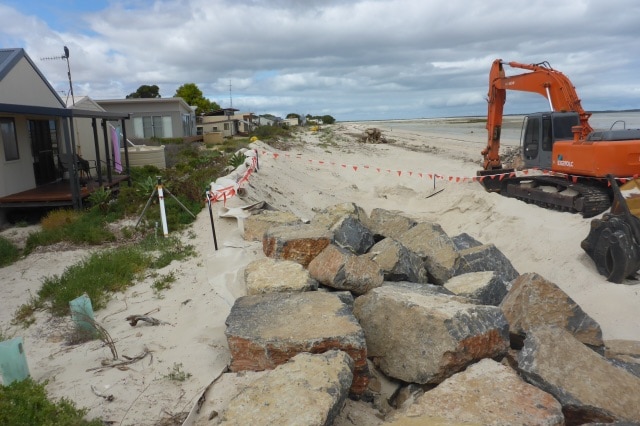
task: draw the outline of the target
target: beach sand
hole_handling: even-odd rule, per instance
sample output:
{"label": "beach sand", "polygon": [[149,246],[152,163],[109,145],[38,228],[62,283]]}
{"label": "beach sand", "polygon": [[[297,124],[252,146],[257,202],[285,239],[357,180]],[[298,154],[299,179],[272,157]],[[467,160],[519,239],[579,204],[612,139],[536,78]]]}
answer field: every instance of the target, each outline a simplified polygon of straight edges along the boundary
{"label": "beach sand", "polygon": [[[590,221],[578,215],[547,210],[487,192],[472,179],[479,167],[485,135],[481,126],[462,126],[457,130],[446,123],[427,130],[402,128],[388,123],[379,123],[387,144],[362,144],[355,137],[377,123],[338,123],[315,133],[308,131],[275,148],[261,142],[254,144],[259,156],[259,169],[245,185],[246,195],[228,200],[226,207],[237,207],[263,201],[280,210],[288,210],[303,219],[311,219],[316,212],[335,203],[354,202],[369,212],[374,208],[398,210],[415,219],[439,223],[451,237],[464,232],[484,243],[494,243],[510,260],[519,273],[536,272],[559,286],[602,326],[604,338],[640,340],[640,286],[636,280],[614,285],[598,274],[593,263],[579,246],[588,234]],[[111,358],[110,350],[99,341],[69,346],[65,341],[71,327],[69,319],[53,319],[45,312],[37,312],[37,322],[25,330],[9,324],[17,308],[36,294],[45,276],[62,273],[66,267],[78,262],[89,251],[59,247],[40,250],[1,270],[0,329],[6,335],[23,336],[30,373],[36,381],[48,380],[47,390],[53,398],[66,397],[89,410],[88,416],[124,425],[178,424],[192,408],[208,384],[222,373],[230,361],[225,335],[225,320],[235,299],[245,293],[243,275],[245,265],[263,256],[261,243],[243,241],[240,221],[216,216],[223,203],[213,204],[219,250],[215,251],[208,208],[201,211],[191,229],[181,234],[184,243],[195,246],[198,256],[182,262],[173,262],[158,273],[175,273],[177,281],[159,296],[153,293],[151,275],[122,294],[116,294],[105,309],[96,312],[95,319],[113,336],[119,354],[132,357],[149,352],[144,358],[123,368],[100,368],[103,360]],[[164,322],[156,327],[142,322],[132,327],[125,319],[128,315],[146,313]],[[30,229],[10,228],[1,234],[19,242]],[[184,372],[184,381],[170,379],[174,371]],[[97,394],[114,396],[111,403]]]}

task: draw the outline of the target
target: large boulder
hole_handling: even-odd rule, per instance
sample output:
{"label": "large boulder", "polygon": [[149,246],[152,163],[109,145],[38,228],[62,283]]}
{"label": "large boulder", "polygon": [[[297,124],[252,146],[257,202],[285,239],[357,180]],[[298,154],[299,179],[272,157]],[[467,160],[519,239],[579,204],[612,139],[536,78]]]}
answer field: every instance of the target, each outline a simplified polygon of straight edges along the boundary
{"label": "large boulder", "polygon": [[408,281],[418,283],[428,283],[427,272],[422,258],[415,253],[410,251],[399,242],[391,237],[388,237],[375,244],[369,251],[367,255],[370,259],[377,263],[383,273],[385,281]]}
{"label": "large boulder", "polygon": [[361,395],[365,390],[368,382],[367,349],[363,331],[352,313],[353,297],[347,292],[306,292],[302,293],[274,293],[241,297],[236,300],[226,321],[227,327],[225,332],[232,360],[230,366],[231,371],[258,371],[275,368],[302,352],[321,353],[335,349],[344,351],[354,360],[354,379],[351,391],[354,395]]}
{"label": "large boulder", "polygon": [[349,251],[334,244],[330,244],[308,264],[308,269],[310,276],[322,284],[340,290],[348,290],[358,295],[363,294],[369,291],[373,288],[381,286],[383,282],[383,275],[378,264],[365,255],[358,256]]}
{"label": "large boulder", "polygon": [[518,356],[518,368],[526,380],[558,399],[562,405],[567,424],[582,424],[592,422],[611,422],[615,421],[640,422],[640,378],[621,368],[614,366],[603,357],[583,344],[568,331],[561,327],[545,325],[528,331],[523,347]]}
{"label": "large boulder", "polygon": [[437,293],[426,285],[411,283],[385,283],[382,287],[376,288],[356,299],[353,312],[359,321],[364,331],[370,358],[388,376],[411,383],[430,384],[438,383],[482,358],[501,356],[506,352],[509,346],[508,325],[500,309],[492,306],[482,306],[469,303],[463,298]]}
{"label": "large boulder", "polygon": [[316,213],[311,222],[312,224],[329,229],[346,216],[351,217],[360,221],[365,222],[367,221],[367,214],[361,207],[351,202],[346,202],[344,203],[336,204],[325,208]]}
{"label": "large boulder", "polygon": [[272,226],[283,226],[297,224],[301,224],[302,220],[292,213],[288,212],[269,210],[263,210],[243,219],[243,225],[244,231],[243,236],[245,240],[252,241],[262,241],[265,232]]}
{"label": "large boulder", "polygon": [[456,250],[452,241],[438,223],[421,222],[407,230],[397,237],[398,241],[409,250],[420,256],[424,261],[430,283],[441,285],[451,278],[459,267],[460,256]]}
{"label": "large boulder", "polygon": [[366,253],[374,244],[374,236],[362,223],[358,218],[348,215],[346,215],[332,226],[331,229],[334,234],[334,243],[358,255]]}
{"label": "large boulder", "polygon": [[265,233],[263,240],[263,252],[268,257],[285,260],[291,260],[299,263],[305,267],[307,267],[310,261],[314,258],[326,247],[333,241],[333,233],[329,230],[325,228],[308,224],[298,224],[300,225],[281,226],[269,228]]}
{"label": "large boulder", "polygon": [[493,244],[485,244],[480,246],[470,243],[470,247],[459,251],[460,257],[460,261],[454,275],[459,275],[473,272],[494,271],[503,282],[505,287],[509,288],[513,280],[520,275],[505,255]]}
{"label": "large boulder", "polygon": [[244,275],[246,285],[247,295],[254,295],[263,293],[280,292],[292,292],[313,291],[318,289],[318,282],[312,278],[307,270],[297,262],[285,260],[279,260],[268,258],[262,258],[254,261],[247,265]]}
{"label": "large boulder", "polygon": [[523,381],[514,370],[490,359],[484,359],[469,367],[463,372],[458,373],[447,379],[432,390],[427,391],[402,413],[395,416],[396,422],[391,422],[391,425],[408,424],[401,421],[410,421],[414,424],[433,424],[432,421],[446,420],[446,424],[516,425],[554,425],[561,426],[565,425],[561,404],[551,395]]}
{"label": "large boulder", "polygon": [[345,352],[333,350],[320,354],[301,353],[251,383],[231,400],[227,408],[222,414],[221,425],[287,425],[294,424],[323,426],[332,424],[342,408],[348,395],[352,382],[354,365],[353,361]]}
{"label": "large boulder", "polygon": [[402,234],[417,224],[416,220],[406,217],[399,211],[394,211],[378,208],[373,208],[369,217],[365,222],[365,226],[372,231],[377,240],[385,238],[397,238]]}
{"label": "large boulder", "polygon": [[595,347],[599,347],[603,345],[601,326],[581,309],[579,305],[556,285],[535,273],[526,273],[516,279],[500,306],[509,324],[511,337],[517,345],[529,330],[541,325],[556,325],[567,330],[583,343]]}

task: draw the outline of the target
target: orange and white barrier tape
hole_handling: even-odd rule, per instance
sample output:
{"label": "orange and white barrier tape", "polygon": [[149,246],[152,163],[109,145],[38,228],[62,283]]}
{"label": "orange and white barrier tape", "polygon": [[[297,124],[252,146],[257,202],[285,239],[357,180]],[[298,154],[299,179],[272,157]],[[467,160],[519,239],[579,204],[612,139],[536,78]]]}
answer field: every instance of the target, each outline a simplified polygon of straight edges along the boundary
{"label": "orange and white barrier tape", "polygon": [[241,175],[234,177],[230,177],[230,175],[218,179],[213,183],[211,185],[211,189],[206,192],[206,198],[209,203],[216,202],[222,200],[226,205],[226,200],[236,195],[244,183],[248,181],[251,174],[258,169],[258,154],[256,150],[249,150],[244,152],[245,157],[249,161],[245,161],[246,168]]}
{"label": "orange and white barrier tape", "polygon": [[[295,154],[271,152],[262,150],[261,153],[263,156],[270,157],[277,160],[281,158],[305,160],[310,164],[315,164],[323,166],[337,166],[346,169],[350,169],[356,172],[361,169],[370,170],[374,170],[379,173],[384,172],[395,174],[399,177],[403,175],[414,176],[421,178],[427,178],[433,180],[440,180],[458,183],[475,182],[482,182],[487,179],[497,179],[501,181],[507,177],[511,178],[515,177],[539,174],[562,177],[570,180],[575,183],[582,178],[601,180],[605,180],[605,178],[588,177],[576,175],[570,175],[562,173],[557,173],[546,170],[535,168],[526,169],[519,171],[486,175],[484,176],[453,176],[441,174],[433,172],[419,172],[387,169],[368,165],[359,165],[340,163],[329,161],[307,158],[303,158],[301,154]],[[615,179],[623,184],[630,180],[639,178],[640,174],[636,174],[629,177],[618,177]]]}

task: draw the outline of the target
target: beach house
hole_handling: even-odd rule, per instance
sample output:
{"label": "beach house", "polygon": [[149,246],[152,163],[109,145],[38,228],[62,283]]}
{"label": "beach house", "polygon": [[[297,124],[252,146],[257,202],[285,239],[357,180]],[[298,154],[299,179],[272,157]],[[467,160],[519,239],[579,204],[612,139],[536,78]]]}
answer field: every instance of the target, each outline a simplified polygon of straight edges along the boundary
{"label": "beach house", "polygon": [[[120,126],[126,139],[126,123],[129,118],[129,113],[113,112],[96,109],[83,109],[81,104],[69,109],[23,48],[2,48],[0,55],[0,222],[6,215],[7,209],[18,208],[69,206],[80,208],[92,192],[101,187],[117,188],[121,182],[129,180],[129,166],[126,144],[122,144],[124,148],[124,158],[120,158],[119,142],[109,135],[109,124]],[[80,138],[76,130],[81,125],[92,130]]]}

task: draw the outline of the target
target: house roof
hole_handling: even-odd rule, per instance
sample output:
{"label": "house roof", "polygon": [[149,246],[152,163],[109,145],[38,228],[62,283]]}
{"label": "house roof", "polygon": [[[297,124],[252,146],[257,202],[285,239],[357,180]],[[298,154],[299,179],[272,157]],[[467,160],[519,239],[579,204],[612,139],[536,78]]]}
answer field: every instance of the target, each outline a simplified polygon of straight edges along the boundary
{"label": "house roof", "polygon": [[111,119],[124,119],[129,118],[129,114],[65,108],[65,103],[27,54],[23,48],[4,48],[0,50],[0,80],[4,79],[20,60],[24,58],[38,75],[61,104],[60,108],[27,105],[0,103],[0,113],[70,117],[100,118]]}
{"label": "house roof", "polygon": [[189,106],[183,98],[179,97],[171,97],[169,98],[136,98],[114,99],[107,99],[95,100],[96,103],[108,105],[111,104],[144,103],[179,103],[183,105],[187,109],[195,109],[195,107]]}
{"label": "house roof", "polygon": [[0,81],[4,79],[6,76],[21,59],[25,59],[39,76],[59,102],[63,107],[65,103],[31,59],[27,54],[23,48],[7,48],[5,49],[0,49]]}

